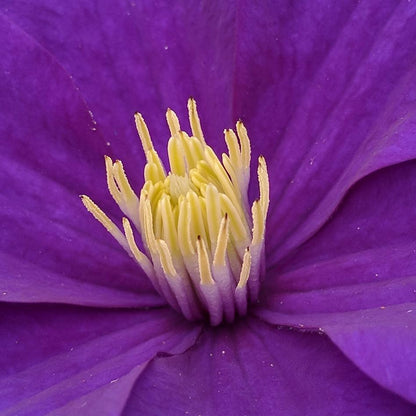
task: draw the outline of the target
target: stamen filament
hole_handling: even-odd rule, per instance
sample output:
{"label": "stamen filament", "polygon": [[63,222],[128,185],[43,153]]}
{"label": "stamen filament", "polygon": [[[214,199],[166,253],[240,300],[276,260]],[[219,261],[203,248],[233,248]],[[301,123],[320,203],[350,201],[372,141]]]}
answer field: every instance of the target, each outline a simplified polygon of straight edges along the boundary
{"label": "stamen filament", "polygon": [[190,98],[188,101],[188,105],[189,119],[193,136],[197,138],[204,144],[205,144],[205,142],[203,134],[201,127],[200,120],[197,111],[196,107],[196,103],[194,99]]}
{"label": "stamen filament", "polygon": [[226,212],[221,222],[217,240],[213,262],[214,266],[225,266],[226,262],[226,256],[228,240],[229,232],[229,226],[228,215]]}
{"label": "stamen filament", "polygon": [[200,277],[202,285],[214,285],[215,283],[212,277],[209,258],[205,243],[204,242],[200,235],[198,235],[196,243],[198,259],[198,265]]}
{"label": "stamen filament", "polygon": [[247,247],[243,258],[243,262],[240,275],[239,282],[237,287],[240,288],[246,285],[247,282],[250,274],[251,261],[251,257],[250,252],[248,247]]}
{"label": "stamen filament", "polygon": [[119,243],[129,254],[129,247],[126,238],[123,234],[119,229],[101,209],[86,195],[81,195],[81,199],[84,205],[89,212],[93,215],[95,219],[99,221],[107,230]]}
{"label": "stamen filament", "polygon": [[[192,136],[182,131],[178,118],[170,108],[165,114],[171,137],[167,144],[170,169],[167,175],[165,168],[154,147],[145,121],[139,112],[134,115],[136,126],[147,161],[144,170],[144,184],[140,193],[136,194],[129,182],[122,162],[105,156],[106,177],[110,193],[125,215],[122,221],[124,234],[88,196],[81,196],[83,204],[141,267],[157,291],[176,310],[190,320],[209,318],[211,325],[218,325],[223,321],[232,322],[236,316],[246,314],[248,302],[257,300],[264,266],[264,249],[265,225],[269,202],[269,182],[266,163],[261,155],[258,160],[259,199],[252,204],[251,213],[247,193],[250,174],[251,147],[246,128],[240,120],[236,125],[236,133],[229,128],[223,132],[228,151],[220,160],[211,147],[206,144],[194,99],[188,99],[188,113]],[[139,249],[135,241],[133,225],[141,236],[145,253]]]}
{"label": "stamen filament", "polygon": [[113,173],[113,163],[110,157],[106,156],[105,157],[106,175],[108,188],[116,203],[120,205],[122,200],[121,197],[121,193],[116,184]]}
{"label": "stamen filament", "polygon": [[124,217],[123,220],[123,226],[125,234],[128,244],[130,250],[134,257],[148,277],[153,281],[154,279],[153,274],[154,276],[154,270],[152,264],[148,258],[144,253],[140,251],[135,242],[132,229],[130,223],[128,219]]}
{"label": "stamen filament", "polygon": [[167,245],[166,242],[160,239],[161,240],[157,240],[157,246],[161,264],[164,272],[169,278],[175,278],[177,277],[177,273],[172,260],[171,254]]}
{"label": "stamen filament", "polygon": [[260,156],[258,160],[258,177],[260,192],[260,202],[262,209],[263,213],[263,217],[266,218],[269,205],[269,180],[267,170],[266,162],[263,156]]}
{"label": "stamen filament", "polygon": [[150,151],[154,150],[153,144],[146,124],[141,114],[137,112],[134,115],[137,130],[140,138],[145,156]]}
{"label": "stamen filament", "polygon": [[169,107],[166,113],[166,117],[171,136],[171,137],[175,137],[176,134],[179,133],[180,129],[180,124],[177,116]]}

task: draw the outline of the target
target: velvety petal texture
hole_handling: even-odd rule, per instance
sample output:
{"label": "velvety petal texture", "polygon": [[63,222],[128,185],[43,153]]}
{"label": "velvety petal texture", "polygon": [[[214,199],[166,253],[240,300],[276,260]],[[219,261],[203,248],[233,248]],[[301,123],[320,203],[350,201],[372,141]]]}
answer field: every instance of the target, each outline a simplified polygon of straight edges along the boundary
{"label": "velvety petal texture", "polygon": [[[7,415],[234,415],[331,415],[408,416],[416,414],[416,249],[415,238],[416,162],[416,3],[408,0],[314,1],[268,0],[257,4],[246,1],[135,1],[85,0],[78,2],[4,0],[0,1],[0,150],[2,165],[0,179],[0,413]],[[265,155],[269,168],[271,190],[266,245],[266,274],[260,298],[244,320],[215,328],[187,321],[167,307],[138,266],[84,210],[78,195],[89,194],[119,226],[122,215],[107,192],[103,154],[122,160],[135,191],[140,189],[145,158],[135,130],[133,115],[138,110],[145,116],[154,143],[163,160],[169,133],[163,117],[167,107],[175,109],[187,131],[186,101],[189,96],[196,97],[205,136],[218,154],[225,150],[223,131],[242,117],[252,140],[252,156]],[[256,186],[250,186],[251,201],[259,195]]]}
{"label": "velvety petal texture", "polygon": [[130,169],[135,169],[137,162],[143,163],[144,157],[132,121],[132,114],[136,111],[143,113],[156,143],[166,143],[169,137],[164,118],[165,108],[172,107],[181,118],[186,120],[186,100],[193,95],[205,110],[201,113],[206,135],[216,142],[223,141],[223,128],[231,127],[233,104],[235,41],[235,22],[237,10],[233,2],[167,2],[120,1],[115,5],[113,1],[85,1],[74,7],[70,4],[47,0],[36,2],[3,2],[2,7],[4,13],[17,23],[56,57],[73,77],[74,82],[79,86],[98,123],[102,128],[110,145],[107,152],[123,160]]}
{"label": "velvety petal texture", "polygon": [[259,316],[270,322],[275,322],[304,330],[317,329],[321,332],[326,333],[335,343],[359,368],[384,387],[395,392],[415,404],[416,399],[415,393],[416,385],[414,373],[416,365],[414,347],[416,340],[416,319],[414,315],[416,308],[416,302],[340,313],[295,314],[287,314],[268,310],[259,312]]}
{"label": "velvety petal texture", "polygon": [[185,321],[170,309],[147,311],[115,311],[57,306],[28,306],[3,304],[1,308],[0,340],[1,344],[0,411],[5,415],[38,415],[54,411],[58,414],[94,414],[114,415],[122,409],[131,387],[149,359],[153,358],[157,353],[181,353],[194,343],[199,332],[199,326]]}
{"label": "velvety petal texture", "polygon": [[290,325],[300,328],[313,328],[322,330],[364,371],[381,384],[412,401],[416,402],[416,357],[415,346],[416,302],[416,247],[414,238],[416,230],[412,224],[414,215],[412,207],[416,198],[416,164],[410,163],[382,170],[358,184],[340,207],[336,215],[318,234],[272,271],[265,283],[263,300],[257,313],[269,322]]}
{"label": "velvety petal texture", "polygon": [[164,301],[161,297],[152,292],[148,294],[102,286],[68,278],[58,273],[54,273],[35,264],[0,253],[0,262],[3,266],[4,277],[1,281],[0,291],[0,297],[3,302],[57,303],[77,305],[105,307],[151,307],[163,305]]}
{"label": "velvety petal texture", "polygon": [[125,415],[204,415],[235,414],[248,416],[263,415],[339,415],[344,414],[371,415],[413,415],[414,407],[378,386],[367,378],[338,351],[325,336],[281,330],[254,319],[249,319],[244,322],[217,330],[207,330],[192,349],[178,356],[156,358],[146,369],[138,379],[125,410]]}
{"label": "velvety petal texture", "polygon": [[[99,228],[84,211],[78,195],[84,192],[92,193],[100,201],[100,195],[107,194],[103,165],[103,156],[106,146],[83,100],[71,79],[58,62],[34,40],[5,18],[0,20],[2,65],[1,83],[0,146],[3,168],[0,178],[0,186],[5,191],[0,197],[0,244],[5,270],[0,276],[0,289],[4,300],[24,302],[58,302],[104,306],[156,306],[162,303],[147,280],[142,277],[139,269],[111,239],[107,232]],[[102,200],[110,200],[106,195]]]}
{"label": "velvety petal texture", "polygon": [[416,154],[415,135],[415,113],[416,75],[415,58],[416,26],[415,5],[408,2],[366,2],[349,3],[354,7],[347,15],[344,8],[344,21],[325,58],[320,61],[320,67],[311,81],[285,130],[272,161],[276,166],[272,211],[270,215],[269,228],[279,227],[278,236],[269,239],[269,262],[282,257],[309,237],[326,221],[348,189],[361,178],[377,169],[414,158]]}

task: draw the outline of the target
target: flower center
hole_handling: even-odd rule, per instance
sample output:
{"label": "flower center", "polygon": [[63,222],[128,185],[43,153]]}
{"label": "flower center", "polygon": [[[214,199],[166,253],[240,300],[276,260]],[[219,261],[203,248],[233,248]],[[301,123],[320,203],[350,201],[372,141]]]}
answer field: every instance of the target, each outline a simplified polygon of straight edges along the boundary
{"label": "flower center", "polygon": [[[248,201],[248,188],[250,173],[250,143],[246,129],[240,120],[236,125],[236,133],[230,129],[223,131],[229,154],[222,154],[222,164],[212,149],[205,143],[194,99],[189,99],[188,108],[192,137],[182,131],[176,114],[168,108],[166,116],[171,136],[167,146],[171,172],[167,173],[153,145],[144,119],[139,113],[135,114],[136,125],[147,160],[144,171],[145,183],[138,197],[129,184],[121,161],[114,161],[105,156],[108,189],[125,215],[123,219],[123,233],[89,197],[82,195],[82,202],[91,213],[138,263],[155,288],[173,308],[180,312],[189,320],[209,318],[211,325],[217,325],[223,321],[232,322],[236,316],[246,314],[248,303],[257,300],[264,264],[264,243],[265,225],[269,202],[269,182],[265,159],[260,156],[258,160],[258,176],[260,196],[250,207]],[[139,233],[145,248],[144,253],[136,245],[133,228]]]}

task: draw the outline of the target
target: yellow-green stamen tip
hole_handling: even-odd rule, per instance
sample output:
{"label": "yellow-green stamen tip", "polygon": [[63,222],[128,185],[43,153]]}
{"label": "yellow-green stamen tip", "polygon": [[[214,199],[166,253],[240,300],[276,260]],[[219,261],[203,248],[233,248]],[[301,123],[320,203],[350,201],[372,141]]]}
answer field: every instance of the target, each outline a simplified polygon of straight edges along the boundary
{"label": "yellow-green stamen tip", "polygon": [[[154,147],[147,127],[141,114],[135,113],[136,125],[147,160],[144,170],[144,185],[138,197],[131,187],[121,161],[113,161],[106,155],[105,160],[108,186],[110,193],[125,215],[123,219],[123,233],[89,197],[82,195],[82,201],[88,210],[139,264],[156,289],[170,305],[191,321],[208,317],[213,326],[225,321],[232,322],[236,315],[245,315],[249,302],[257,299],[259,289],[264,251],[265,225],[269,202],[269,182],[266,163],[264,157],[259,157],[257,173],[259,183],[260,197],[253,204],[250,211],[247,194],[250,174],[251,149],[246,129],[241,121],[237,122],[236,133],[230,129],[223,131],[229,154],[222,154],[222,164],[212,149],[207,145],[203,136],[195,100],[188,99],[188,110],[192,136],[181,130],[178,118],[172,110],[167,110],[166,117],[171,136],[168,142],[168,156],[171,170],[167,173]],[[139,233],[145,247],[145,254],[137,247],[134,236],[134,229]]]}

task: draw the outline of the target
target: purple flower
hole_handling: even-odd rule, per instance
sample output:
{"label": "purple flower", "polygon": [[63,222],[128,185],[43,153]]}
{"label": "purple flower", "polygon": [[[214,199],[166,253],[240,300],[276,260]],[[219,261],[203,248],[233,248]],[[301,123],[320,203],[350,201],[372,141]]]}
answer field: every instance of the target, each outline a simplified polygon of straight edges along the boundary
{"label": "purple flower", "polygon": [[[1,2],[0,141],[2,160],[0,207],[1,222],[0,279],[0,413],[7,415],[220,415],[335,415],[339,414],[414,415],[416,408],[416,162],[416,5],[409,1],[262,2],[261,7],[233,2],[136,2],[86,1],[76,4],[43,0],[35,2]],[[139,268],[82,207],[78,194],[88,194],[119,225],[121,213],[108,195],[104,179],[103,154],[122,160],[134,190],[141,189],[144,160],[131,117],[137,109],[143,113],[161,158],[170,132],[161,120],[167,107],[175,108],[181,120],[186,119],[184,104],[191,95],[197,99],[204,134],[218,154],[225,151],[222,132],[241,117],[248,128],[254,157],[264,154],[268,164],[271,188],[266,234],[266,272],[258,303],[249,307],[247,317],[219,327],[187,321],[159,296]],[[252,202],[259,192],[254,185],[248,190]]]}

